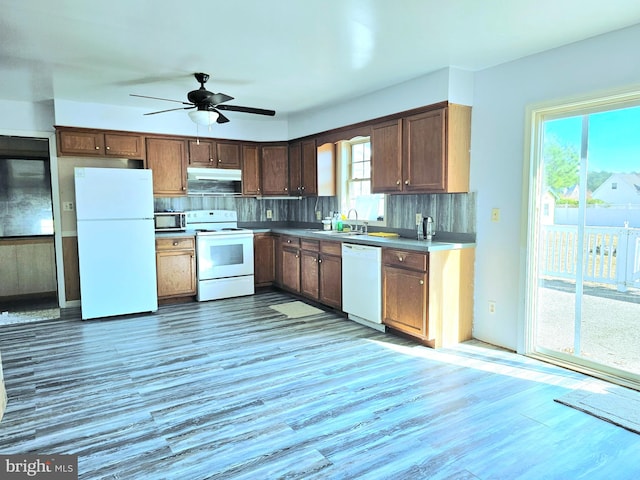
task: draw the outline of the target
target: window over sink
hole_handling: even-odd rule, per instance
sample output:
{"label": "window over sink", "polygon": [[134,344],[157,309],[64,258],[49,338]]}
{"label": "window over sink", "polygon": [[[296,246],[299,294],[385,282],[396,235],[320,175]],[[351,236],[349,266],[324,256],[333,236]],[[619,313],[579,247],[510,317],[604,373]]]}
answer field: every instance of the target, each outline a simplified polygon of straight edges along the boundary
{"label": "window over sink", "polygon": [[386,226],[386,199],[384,194],[371,194],[371,145],[369,137],[356,137],[349,140],[338,142],[337,152],[339,188],[339,202],[341,213],[347,214],[350,209],[355,209],[358,213],[358,222],[365,221],[370,225],[379,226]]}

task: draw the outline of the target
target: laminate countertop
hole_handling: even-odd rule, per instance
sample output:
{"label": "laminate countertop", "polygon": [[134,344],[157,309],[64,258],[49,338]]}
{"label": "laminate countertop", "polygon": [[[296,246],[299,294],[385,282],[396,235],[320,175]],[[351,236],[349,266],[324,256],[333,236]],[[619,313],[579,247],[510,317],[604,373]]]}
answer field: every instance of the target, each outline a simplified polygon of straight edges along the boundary
{"label": "laminate countertop", "polygon": [[428,252],[448,250],[455,250],[467,248],[475,248],[476,244],[473,242],[451,242],[434,240],[430,241],[412,239],[401,237],[378,237],[369,235],[338,232],[329,232],[317,229],[291,228],[277,228],[263,229],[259,228],[253,229],[254,233],[272,233],[284,235],[289,235],[319,240],[325,240],[338,241],[346,243],[384,247],[423,252]]}

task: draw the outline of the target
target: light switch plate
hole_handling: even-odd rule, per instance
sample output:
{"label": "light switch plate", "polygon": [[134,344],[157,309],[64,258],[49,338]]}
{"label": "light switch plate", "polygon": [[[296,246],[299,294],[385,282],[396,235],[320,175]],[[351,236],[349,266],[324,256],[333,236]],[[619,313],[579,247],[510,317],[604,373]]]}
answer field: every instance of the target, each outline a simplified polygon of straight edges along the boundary
{"label": "light switch plate", "polygon": [[73,202],[63,202],[63,211],[72,211],[74,210],[74,206]]}
{"label": "light switch plate", "polygon": [[266,212],[266,218],[268,219],[272,219],[272,211],[271,209],[267,209]]}
{"label": "light switch plate", "polygon": [[493,208],[491,212],[491,221],[494,222],[499,222],[500,220],[500,209],[498,208]]}

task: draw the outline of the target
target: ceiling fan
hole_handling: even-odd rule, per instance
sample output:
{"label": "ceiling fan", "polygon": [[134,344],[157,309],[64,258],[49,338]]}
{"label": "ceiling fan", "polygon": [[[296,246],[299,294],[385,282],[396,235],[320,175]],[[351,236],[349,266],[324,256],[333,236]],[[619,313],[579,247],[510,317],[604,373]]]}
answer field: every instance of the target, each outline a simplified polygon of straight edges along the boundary
{"label": "ceiling fan", "polygon": [[275,110],[223,104],[234,98],[223,93],[213,93],[205,89],[204,84],[209,80],[209,75],[205,73],[194,73],[195,80],[200,83],[200,88],[189,92],[187,95],[188,102],[163,98],[132,94],[130,96],[174,102],[189,106],[151,112],[143,115],[151,115],[179,110],[192,110],[189,114],[191,119],[196,123],[202,125],[210,125],[215,122],[221,124],[229,122],[229,119],[220,112],[220,110],[242,112],[270,116],[275,116]]}

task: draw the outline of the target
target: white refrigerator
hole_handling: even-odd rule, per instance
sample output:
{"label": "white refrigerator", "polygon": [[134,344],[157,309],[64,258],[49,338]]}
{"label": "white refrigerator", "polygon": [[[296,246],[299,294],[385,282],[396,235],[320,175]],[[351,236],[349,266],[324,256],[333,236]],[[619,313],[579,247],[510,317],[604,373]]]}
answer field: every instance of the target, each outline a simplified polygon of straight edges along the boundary
{"label": "white refrigerator", "polygon": [[151,170],[133,169],[76,167],[74,172],[75,182],[77,226],[82,320],[135,313],[157,311],[157,298],[153,191]]}

